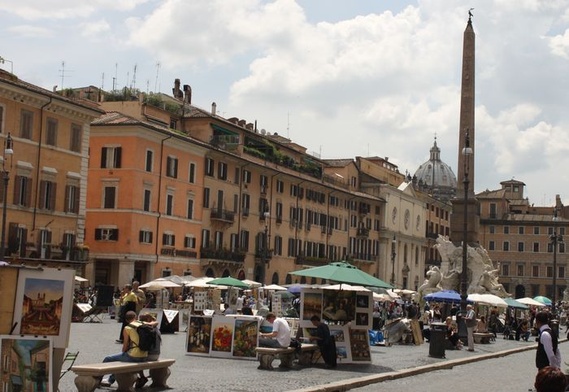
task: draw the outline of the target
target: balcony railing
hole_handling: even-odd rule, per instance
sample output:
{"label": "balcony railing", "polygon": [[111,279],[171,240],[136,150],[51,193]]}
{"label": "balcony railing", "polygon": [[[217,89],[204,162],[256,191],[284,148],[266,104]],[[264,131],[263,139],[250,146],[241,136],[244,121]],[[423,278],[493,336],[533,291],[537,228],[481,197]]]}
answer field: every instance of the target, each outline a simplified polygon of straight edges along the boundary
{"label": "balcony railing", "polygon": [[300,265],[304,265],[319,266],[326,265],[330,263],[330,259],[323,257],[301,256],[297,256],[295,259],[295,264]]}
{"label": "balcony railing", "polygon": [[222,209],[213,209],[212,211],[211,209],[210,219],[224,222],[229,223],[233,223],[235,220],[235,213],[232,211],[230,211]]}
{"label": "balcony railing", "polygon": [[202,248],[200,251],[200,257],[203,259],[211,259],[231,261],[243,263],[245,259],[245,253],[238,251],[232,251],[228,249],[203,248]]}

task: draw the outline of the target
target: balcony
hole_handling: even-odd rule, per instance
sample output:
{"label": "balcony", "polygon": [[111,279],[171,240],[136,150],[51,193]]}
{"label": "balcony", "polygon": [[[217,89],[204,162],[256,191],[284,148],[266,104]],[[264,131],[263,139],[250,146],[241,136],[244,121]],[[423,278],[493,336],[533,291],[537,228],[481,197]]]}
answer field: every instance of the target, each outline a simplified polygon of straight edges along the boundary
{"label": "balcony", "polygon": [[235,220],[235,213],[232,211],[220,209],[212,209],[210,215],[210,219],[226,223],[233,223]]}
{"label": "balcony", "polygon": [[358,228],[357,231],[356,237],[368,238],[369,236],[370,229],[366,228]]}
{"label": "balcony", "polygon": [[197,253],[196,251],[192,251],[183,249],[181,250],[176,250],[176,256],[178,257],[193,258],[197,258]]}
{"label": "balcony", "polygon": [[243,263],[245,259],[245,253],[240,251],[232,251],[228,249],[203,248],[200,251],[200,259],[212,259],[219,260],[232,261],[236,262]]}
{"label": "balcony", "polygon": [[297,256],[295,259],[295,264],[300,265],[321,266],[326,265],[330,263],[330,259],[323,257],[301,256]]}

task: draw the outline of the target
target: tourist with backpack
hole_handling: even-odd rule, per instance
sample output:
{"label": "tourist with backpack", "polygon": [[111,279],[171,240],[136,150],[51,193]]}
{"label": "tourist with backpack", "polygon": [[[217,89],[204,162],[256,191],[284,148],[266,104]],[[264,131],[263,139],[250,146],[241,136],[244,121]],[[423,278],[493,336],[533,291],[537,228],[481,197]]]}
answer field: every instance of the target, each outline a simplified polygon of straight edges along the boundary
{"label": "tourist with backpack", "polygon": [[547,366],[551,366],[559,369],[561,365],[561,355],[558,346],[558,338],[557,333],[550,328],[549,321],[550,315],[546,312],[538,312],[535,317],[535,324],[538,331],[538,337],[537,339],[538,345],[536,353],[536,368],[541,369]]}
{"label": "tourist with backpack", "polygon": [[[140,347],[140,338],[137,329],[143,324],[136,320],[136,313],[133,311],[128,311],[125,315],[125,319],[127,322],[123,332],[123,339],[122,352],[117,354],[110,355],[104,358],[102,362],[144,362],[149,354]],[[108,379],[104,379],[101,383],[102,386],[109,386],[113,384],[115,380],[114,375],[110,375]]]}
{"label": "tourist with backpack", "polygon": [[[148,327],[151,332],[147,336],[148,339],[153,339],[153,345],[150,341],[144,348],[148,348],[148,355],[146,359],[148,361],[158,361],[160,354],[160,348],[162,340],[157,320],[152,314],[145,312],[139,315],[139,321],[142,322],[142,326],[137,329],[142,340],[142,335],[146,335],[146,333],[142,333],[143,329],[146,332]],[[135,388],[140,389],[148,382],[148,378],[145,376],[143,371],[139,371],[139,377],[135,384]]]}

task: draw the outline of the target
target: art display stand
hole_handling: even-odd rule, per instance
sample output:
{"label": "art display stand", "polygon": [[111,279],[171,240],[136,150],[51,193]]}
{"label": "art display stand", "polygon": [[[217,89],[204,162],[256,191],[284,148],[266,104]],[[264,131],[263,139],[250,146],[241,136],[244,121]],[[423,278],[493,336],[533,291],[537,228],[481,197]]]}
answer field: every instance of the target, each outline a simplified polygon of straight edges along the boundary
{"label": "art display stand", "polygon": [[4,369],[0,381],[0,390],[42,390],[57,391],[60,374],[69,338],[73,305],[72,299],[75,271],[71,269],[37,268],[29,268],[18,266],[1,266],[0,274],[0,352],[4,353],[13,350],[27,350],[19,359],[22,363]]}

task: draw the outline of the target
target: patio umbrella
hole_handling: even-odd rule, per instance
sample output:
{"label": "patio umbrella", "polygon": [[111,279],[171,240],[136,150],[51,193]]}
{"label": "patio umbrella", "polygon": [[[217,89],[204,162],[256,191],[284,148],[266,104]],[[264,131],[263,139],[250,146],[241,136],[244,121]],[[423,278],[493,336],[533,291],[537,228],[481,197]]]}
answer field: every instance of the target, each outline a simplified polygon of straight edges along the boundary
{"label": "patio umbrella", "polygon": [[395,299],[388,295],[389,294],[383,293],[381,294],[373,292],[373,299],[376,301],[382,301],[380,302],[386,301],[393,302]]}
{"label": "patio umbrella", "polygon": [[294,294],[299,294],[302,290],[304,288],[308,288],[313,286],[306,284],[293,284],[287,286],[287,291]]}
{"label": "patio umbrella", "polygon": [[208,281],[207,284],[212,285],[220,285],[245,289],[249,289],[250,285],[240,280],[230,277],[221,277],[223,278],[219,278]]}
{"label": "patio umbrella", "polygon": [[517,302],[531,306],[536,306],[541,307],[545,306],[544,304],[533,299],[529,297],[526,297],[522,298],[516,299]]}
{"label": "patio umbrella", "polygon": [[170,281],[163,278],[159,278],[152,281],[151,281],[139,286],[141,288],[145,288],[148,290],[152,291],[156,291],[167,288],[177,288],[182,286],[180,285]]}
{"label": "patio umbrella", "polygon": [[468,295],[467,300],[480,304],[501,307],[508,307],[507,302],[503,299],[495,295],[491,294],[483,294],[473,293]]}
{"label": "patio umbrella", "polygon": [[277,291],[273,294],[275,295],[279,295],[282,299],[288,299],[295,298],[295,295],[285,290],[286,291]]}
{"label": "patio umbrella", "polygon": [[254,288],[261,287],[263,285],[262,283],[247,279],[242,280],[242,282],[250,286],[248,287],[250,288]]}
{"label": "patio umbrella", "polygon": [[80,276],[75,276],[74,279],[77,282],[86,282],[89,280]]}
{"label": "patio umbrella", "polygon": [[529,307],[529,306],[518,301],[514,299],[510,298],[505,298],[504,300],[508,305],[510,307],[517,309],[528,309]]}
{"label": "patio umbrella", "polygon": [[271,284],[272,285],[263,286],[262,288],[265,290],[284,291],[288,290],[287,289],[287,288],[275,284]]}
{"label": "patio umbrella", "polygon": [[552,301],[548,298],[544,296],[537,296],[533,298],[534,300],[543,304],[544,305],[551,305],[552,303]]}
{"label": "patio umbrella", "polygon": [[460,303],[461,297],[459,293],[453,290],[443,290],[438,292],[432,293],[425,296],[424,299],[429,302],[433,302],[454,303]]}
{"label": "patio umbrella", "polygon": [[331,280],[336,282],[375,287],[391,288],[392,286],[381,280],[370,275],[345,261],[340,261],[338,262],[333,262],[327,265],[297,271],[289,272],[292,275],[301,276]]}
{"label": "patio umbrella", "polygon": [[371,291],[365,288],[366,287],[360,286],[351,285],[344,283],[340,283],[342,284],[323,286],[320,288],[327,290],[334,290],[351,291],[355,291],[359,292],[366,291]]}
{"label": "patio umbrella", "polygon": [[175,275],[172,275],[162,278],[165,279],[180,285],[185,285],[197,279],[197,278],[194,277],[190,275],[184,276]]}

